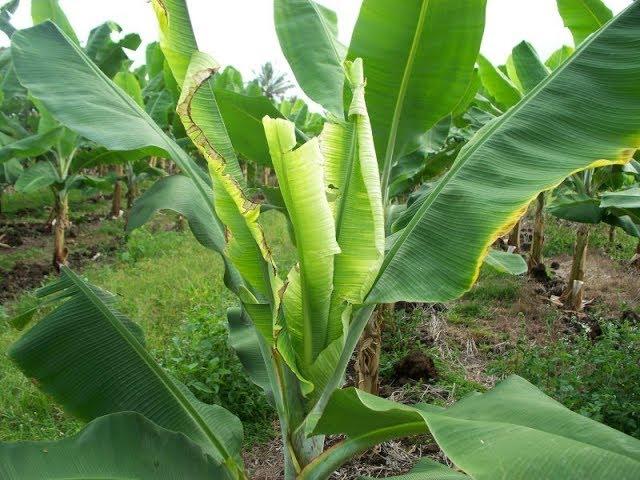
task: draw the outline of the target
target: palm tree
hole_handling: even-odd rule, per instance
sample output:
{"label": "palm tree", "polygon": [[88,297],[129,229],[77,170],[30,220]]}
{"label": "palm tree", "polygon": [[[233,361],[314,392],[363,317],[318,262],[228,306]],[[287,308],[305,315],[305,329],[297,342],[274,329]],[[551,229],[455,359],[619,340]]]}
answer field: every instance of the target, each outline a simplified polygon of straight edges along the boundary
{"label": "palm tree", "polygon": [[271,100],[277,99],[281,100],[287,91],[293,88],[293,84],[288,80],[286,74],[282,74],[275,71],[271,62],[265,62],[257,74],[256,79],[264,95]]}

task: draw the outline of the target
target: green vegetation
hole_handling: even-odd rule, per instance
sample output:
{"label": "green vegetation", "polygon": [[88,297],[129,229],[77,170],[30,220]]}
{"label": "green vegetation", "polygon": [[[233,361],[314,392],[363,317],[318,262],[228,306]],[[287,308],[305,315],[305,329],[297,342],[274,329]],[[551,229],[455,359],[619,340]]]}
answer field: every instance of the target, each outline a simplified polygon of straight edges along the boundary
{"label": "green vegetation", "polygon": [[528,379],[546,393],[573,410],[640,439],[640,413],[637,407],[640,401],[640,325],[616,319],[602,324],[602,335],[595,340],[586,332],[577,336],[563,337],[544,346],[530,344],[530,340],[523,337],[513,352],[506,358],[495,361],[488,371],[501,376],[515,373]]}
{"label": "green vegetation", "polygon": [[[617,289],[602,287],[589,313],[582,312],[589,228],[579,227],[568,286],[549,276],[542,261],[545,193],[555,185],[550,212],[561,218],[557,208],[568,189],[596,203],[597,218],[640,237],[640,165],[633,158],[640,146],[640,59],[635,33],[640,27],[640,3],[633,3],[616,17],[598,0],[596,10],[572,0],[558,0],[559,13],[574,36],[577,49],[562,50],[544,64],[529,44],[520,43],[504,66],[494,67],[480,53],[486,14],[486,0],[453,0],[404,3],[364,0],[349,46],[338,43],[336,14],[310,0],[274,0],[275,25],[282,49],[304,93],[324,107],[326,116],[310,113],[303,101],[285,98],[286,84],[269,69],[247,85],[233,67],[223,69],[198,47],[185,0],[152,0],[161,39],[147,48],[147,64],[132,71],[126,52],[141,45],[136,33],[113,39],[122,30],[113,21],[94,29],[83,47],[56,0],[32,0],[33,27],[15,32],[9,22],[18,1],[0,7],[0,27],[12,40],[0,66],[22,93],[20,107],[0,117],[2,148],[3,188],[14,180],[19,192],[53,189],[54,273],[46,284],[18,300],[9,323],[18,330],[34,322],[20,337],[8,332],[7,355],[28,381],[7,366],[11,422],[18,435],[54,435],[51,441],[0,443],[0,476],[9,480],[49,477],[170,478],[249,480],[245,447],[276,440],[281,469],[268,475],[291,480],[326,480],[360,454],[381,443],[411,438],[418,452],[436,447],[456,469],[422,458],[408,478],[508,478],[512,480],[606,478],[632,479],[640,475],[640,441],[570,410],[518,375],[496,378],[522,366],[533,377],[563,356],[557,342],[576,342],[602,340],[600,351],[586,355],[592,363],[622,361],[613,351],[635,346],[634,334],[604,326],[601,317],[625,306],[626,328],[636,321],[634,289],[623,286],[630,273],[615,265]],[[111,218],[120,216],[121,181],[127,179],[129,206],[125,222],[91,223],[95,245],[85,245],[87,231],[77,231],[76,272],[67,265],[68,192],[81,187],[99,188],[115,179]],[[578,399],[565,389],[567,402],[595,417],[636,432],[633,391],[611,383]],[[500,239],[510,230],[520,248],[520,224],[534,198],[537,204],[530,263]],[[52,269],[33,272],[16,261],[9,275],[27,275],[25,291]],[[42,409],[47,400],[56,401],[83,426],[56,411]],[[388,399],[377,395],[379,366],[389,390]],[[137,199],[138,186],[150,176],[161,177]],[[533,341],[542,345],[525,362],[517,360]],[[572,379],[586,374],[578,361]],[[358,388],[343,387],[356,374]],[[583,213],[584,201],[567,204]],[[533,279],[506,277],[527,272]],[[596,185],[612,186],[600,195]],[[499,375],[486,375],[490,364]]]}

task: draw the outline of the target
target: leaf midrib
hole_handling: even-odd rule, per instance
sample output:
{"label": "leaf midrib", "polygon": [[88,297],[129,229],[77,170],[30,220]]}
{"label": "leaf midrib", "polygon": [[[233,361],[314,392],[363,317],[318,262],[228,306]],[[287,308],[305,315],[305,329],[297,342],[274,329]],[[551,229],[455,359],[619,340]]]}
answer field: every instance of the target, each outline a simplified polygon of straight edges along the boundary
{"label": "leaf midrib", "polygon": [[395,150],[395,146],[397,139],[397,134],[400,122],[400,116],[404,107],[406,97],[411,74],[413,70],[413,66],[418,52],[418,45],[421,40],[430,0],[422,0],[421,8],[408,57],[404,68],[399,90],[394,109],[391,126],[387,142],[383,164],[382,184],[383,206],[387,204],[389,195],[388,191],[388,187],[391,171],[392,158]]}

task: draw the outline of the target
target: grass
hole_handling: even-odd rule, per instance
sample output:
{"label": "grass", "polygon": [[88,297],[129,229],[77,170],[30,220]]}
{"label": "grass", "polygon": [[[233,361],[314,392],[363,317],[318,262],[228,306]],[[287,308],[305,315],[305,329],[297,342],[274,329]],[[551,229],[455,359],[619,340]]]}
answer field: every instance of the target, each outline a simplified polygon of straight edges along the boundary
{"label": "grass", "polygon": [[[627,262],[633,257],[638,241],[639,240],[626,234],[621,229],[616,229],[615,245],[610,245],[609,240],[609,226],[605,224],[593,225],[589,243],[589,249],[599,249],[605,252],[613,259],[622,262]],[[545,228],[545,240],[544,255],[548,257],[556,256],[564,254],[571,255],[573,251],[576,225],[565,221],[559,220],[547,214]]]}
{"label": "grass", "polygon": [[[260,389],[247,379],[235,354],[228,346],[225,322],[227,308],[238,303],[224,285],[222,279],[223,265],[218,255],[205,249],[196,242],[190,232],[162,231],[172,219],[159,224],[159,231],[153,233],[146,228],[133,232],[125,246],[111,263],[86,266],[82,274],[91,282],[118,295],[120,310],[141,325],[146,334],[148,347],[153,356],[175,376],[189,386],[197,397],[206,402],[217,403],[229,409],[245,422],[245,439],[249,444],[269,438],[273,433],[272,425],[273,413]],[[56,439],[77,431],[81,424],[67,416],[15,368],[5,356],[0,366],[0,440]],[[284,218],[276,212],[266,212],[265,219],[266,233],[275,256],[283,268],[290,267],[294,261]],[[4,353],[19,335],[2,322],[0,328],[0,352]],[[19,310],[33,302],[31,297],[27,293],[4,310]],[[123,235],[112,222],[105,222],[98,233]]]}
{"label": "grass", "polygon": [[526,378],[554,398],[572,410],[633,436],[640,438],[640,356],[640,326],[617,321],[604,323],[602,336],[595,342],[585,334],[574,337],[564,337],[543,347],[532,345],[528,339],[522,338],[515,349],[506,358],[496,359],[490,367],[490,372],[502,376],[515,373]]}

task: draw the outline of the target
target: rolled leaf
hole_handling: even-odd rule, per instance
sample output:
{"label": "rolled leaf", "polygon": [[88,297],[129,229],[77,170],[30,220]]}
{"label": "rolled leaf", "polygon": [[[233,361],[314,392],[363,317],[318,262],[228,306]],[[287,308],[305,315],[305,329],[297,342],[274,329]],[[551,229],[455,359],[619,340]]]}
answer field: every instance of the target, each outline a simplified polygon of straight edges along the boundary
{"label": "rolled leaf", "polygon": [[197,43],[194,35],[188,10],[185,0],[151,0],[157,17],[160,30],[160,43],[162,50],[177,83],[180,88],[184,82],[192,55],[198,50]]}
{"label": "rolled leaf", "polygon": [[443,301],[455,298],[471,287],[477,277],[482,262],[494,240],[511,229],[530,203],[540,192],[553,188],[574,172],[588,168],[629,162],[640,145],[640,58],[634,33],[640,26],[640,3],[636,2],[581,46],[562,68],[555,71],[514,108],[482,129],[462,150],[453,166],[430,193],[406,227],[396,235],[368,301],[382,303],[398,301]]}
{"label": "rolled leaf", "polygon": [[281,192],[295,230],[300,262],[290,273],[287,289],[284,295],[284,312],[289,334],[304,365],[310,366],[316,358],[328,345],[327,338],[329,327],[329,306],[333,285],[334,257],[340,250],[336,237],[334,221],[325,190],[323,167],[323,156],[317,139],[313,139],[296,149],[295,126],[286,120],[265,117],[264,125],[274,167],[280,183]]}

